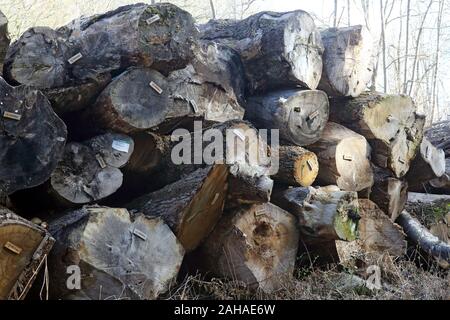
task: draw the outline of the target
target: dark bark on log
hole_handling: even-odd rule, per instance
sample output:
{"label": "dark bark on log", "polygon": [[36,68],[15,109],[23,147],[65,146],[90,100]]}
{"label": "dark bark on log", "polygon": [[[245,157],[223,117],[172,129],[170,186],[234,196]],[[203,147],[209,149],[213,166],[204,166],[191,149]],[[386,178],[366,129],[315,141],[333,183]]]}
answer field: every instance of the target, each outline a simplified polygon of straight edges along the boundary
{"label": "dark bark on log", "polygon": [[435,179],[442,177],[445,173],[446,167],[445,158],[445,154],[443,150],[435,147],[430,143],[426,137],[424,137],[420,146],[419,151],[414,159],[411,164],[410,169],[406,176],[409,186],[416,186],[429,181]]}
{"label": "dark bark on log", "polygon": [[406,180],[394,178],[393,174],[390,170],[374,166],[374,185],[371,189],[369,199],[377,204],[380,209],[394,222],[403,210],[407,201],[408,185]]}
{"label": "dark bark on log", "polygon": [[4,61],[10,42],[10,40],[8,32],[8,21],[5,15],[0,11],[0,76],[4,75],[3,74],[3,67]]}
{"label": "dark bark on log", "polygon": [[229,46],[239,52],[244,65],[247,78],[249,82],[249,93],[253,93],[281,87],[295,87],[300,86],[312,89],[316,88],[320,80],[322,69],[322,59],[323,47],[320,35],[310,15],[303,11],[299,10],[285,13],[261,12],[240,21],[226,20],[212,20],[201,27],[201,38],[209,40],[213,40]]}
{"label": "dark bark on log", "polygon": [[33,187],[45,182],[55,168],[62,155],[67,136],[66,126],[56,115],[52,110],[49,102],[41,92],[25,86],[11,87],[0,77],[0,194],[10,194],[16,191]]}
{"label": "dark bark on log", "polygon": [[370,147],[365,138],[358,134],[336,123],[328,122],[321,139],[308,148],[316,154],[319,160],[319,167],[318,182],[324,185],[336,185],[341,189],[347,191],[360,191],[373,186],[373,174],[370,162]]}
{"label": "dark bark on log", "polygon": [[329,112],[329,104],[327,96],[324,92],[315,90],[285,90],[272,92],[266,95],[249,97],[246,107],[246,111],[245,118],[252,122],[258,129],[276,129],[280,130],[280,138],[288,142],[301,146],[309,145],[317,141],[320,137],[328,120]]}
{"label": "dark bark on log", "polygon": [[252,288],[259,288],[265,292],[273,292],[282,286],[281,279],[292,276],[294,269],[298,245],[299,234],[296,227],[295,218],[287,212],[271,204],[254,205],[250,207],[244,207],[225,214],[210,236],[200,248],[196,262],[200,264],[201,270],[220,277],[226,277],[246,283]]}
{"label": "dark bark on log", "polygon": [[374,163],[384,168],[388,168],[394,172],[396,177],[403,177],[409,170],[410,163],[419,149],[422,140],[425,117],[416,113],[416,107],[410,97],[404,96],[385,95],[376,93],[365,94],[353,99],[334,99],[330,101],[330,120],[339,123],[364,136],[372,146],[372,158]]}
{"label": "dark bark on log", "polygon": [[362,26],[358,25],[344,28],[331,28],[321,31],[322,41],[325,49],[323,57],[323,65],[322,77],[318,88],[324,91],[330,96],[348,96],[357,97],[365,90],[368,84],[371,79],[374,67],[374,61],[373,56],[375,53],[373,46],[373,40],[368,30]]}
{"label": "dark bark on log", "polygon": [[[57,241],[49,260],[50,290],[50,298],[103,300],[107,299],[156,299],[158,295],[165,292],[177,276],[184,254],[184,250],[168,226],[160,219],[149,219],[141,214],[131,215],[126,209],[115,209],[103,207],[84,207],[84,208],[67,214],[51,223],[49,229]],[[68,277],[67,268],[74,265],[79,266],[81,274],[81,290],[70,290],[67,286]]]}
{"label": "dark bark on log", "polygon": [[317,157],[314,153],[307,150],[301,147],[293,146],[280,146],[279,151],[279,171],[271,177],[275,180],[274,181],[292,186],[300,186],[307,187],[313,184],[319,172],[319,163]]}
{"label": "dark bark on log", "polygon": [[26,296],[53,245],[55,241],[46,230],[16,215],[10,210],[0,207],[0,271],[1,275],[0,280],[0,300],[23,300]]}
{"label": "dark bark on log", "polygon": [[128,205],[128,208],[136,210],[149,217],[161,217],[169,226],[175,234],[187,252],[194,250],[207,237],[221,217],[227,192],[227,188],[228,168],[224,165],[216,165],[197,170],[182,179],[155,192],[137,199]]}

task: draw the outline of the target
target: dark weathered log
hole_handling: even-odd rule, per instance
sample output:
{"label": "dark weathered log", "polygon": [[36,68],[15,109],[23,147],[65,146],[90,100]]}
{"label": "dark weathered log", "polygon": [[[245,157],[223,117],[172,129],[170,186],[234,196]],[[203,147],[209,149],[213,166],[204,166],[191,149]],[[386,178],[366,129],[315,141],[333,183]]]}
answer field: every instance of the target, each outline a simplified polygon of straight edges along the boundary
{"label": "dark weathered log", "polygon": [[417,154],[415,158],[411,163],[409,171],[406,176],[409,186],[416,186],[429,181],[435,179],[442,177],[445,173],[446,167],[445,158],[445,154],[443,150],[435,147],[431,144],[426,137],[424,137],[420,146],[419,152]]}
{"label": "dark weathered log", "polygon": [[372,254],[370,253],[383,254],[387,253],[394,256],[402,256],[406,253],[407,245],[405,235],[400,227],[391,220],[376,204],[369,200],[365,199],[359,199],[361,220],[359,222],[359,242],[365,253]]}
{"label": "dark weathered log", "polygon": [[294,216],[272,204],[254,205],[250,207],[242,207],[233,212],[225,214],[215,229],[200,248],[197,263],[201,265],[201,269],[214,275],[244,282],[253,288],[259,288],[266,292],[271,292],[283,286],[279,279],[292,276],[294,269],[298,245],[299,235]]}
{"label": "dark weathered log", "polygon": [[[177,276],[185,251],[168,226],[160,218],[150,219],[141,214],[131,215],[126,209],[115,209],[103,207],[84,207],[85,208],[67,214],[57,220],[50,223],[49,230],[57,241],[49,260],[50,292],[50,298],[103,300],[108,299],[154,299],[166,291]],[[76,288],[77,281],[72,276],[78,267],[80,272],[80,286]]]}
{"label": "dark weathered log", "polygon": [[10,210],[0,207],[0,271],[1,275],[0,280],[0,300],[10,299],[11,300],[21,300],[25,298],[37,275],[44,263],[55,241],[45,229],[26,220],[16,215]]}
{"label": "dark weathered log", "polygon": [[319,141],[309,146],[309,149],[315,153],[319,160],[319,169],[318,180],[321,184],[328,185],[336,185],[341,189],[347,191],[360,191],[373,186],[373,174],[370,162],[370,155],[371,149],[368,143],[364,137],[336,123],[328,122],[322,135]]}
{"label": "dark weathered log", "polygon": [[279,151],[279,171],[274,175],[272,177],[275,181],[292,186],[298,186],[309,187],[315,180],[319,171],[319,165],[317,157],[314,153],[300,147],[294,146],[280,146]]}
{"label": "dark weathered log", "polygon": [[0,194],[10,194],[18,190],[34,187],[46,181],[56,166],[62,155],[67,136],[66,126],[56,115],[52,110],[49,102],[41,92],[26,86],[12,87],[1,78],[0,80]]}
{"label": "dark weathered log", "polygon": [[10,42],[10,40],[8,32],[8,21],[5,15],[0,11],[0,77],[3,73],[3,65],[4,61]]}
{"label": "dark weathered log", "polygon": [[403,179],[398,179],[393,177],[393,174],[390,170],[374,166],[374,184],[370,191],[370,200],[377,204],[380,209],[394,222],[398,216],[403,210],[407,199],[408,185],[407,181]]}
{"label": "dark weathered log", "polygon": [[127,136],[120,134],[107,133],[93,138],[82,143],[72,142],[66,146],[63,158],[52,174],[49,181],[45,184],[46,191],[56,204],[67,207],[89,203],[101,200],[111,195],[121,187],[123,176],[120,168],[126,165],[134,149],[134,143],[132,139]]}
{"label": "dark weathered log", "polygon": [[435,123],[430,127],[425,130],[425,135],[430,142],[437,148],[444,150],[446,157],[450,157],[450,121],[443,121],[441,122]]}
{"label": "dark weathered log", "polygon": [[249,81],[249,89],[251,93],[257,91],[261,92],[271,88],[300,86],[312,89],[316,88],[320,80],[322,69],[322,59],[323,47],[320,35],[311,16],[304,11],[299,10],[285,13],[261,12],[240,21],[226,20],[212,20],[206,24],[201,26],[201,35],[203,39],[213,40],[229,46],[239,52],[245,68],[246,75]]}
{"label": "dark weathered log", "polygon": [[324,47],[322,76],[318,88],[324,91],[331,96],[348,96],[357,97],[366,89],[367,85],[371,79],[374,67],[374,62],[373,55],[376,53],[373,47],[374,42],[367,28],[358,25],[344,28],[331,28],[321,31],[322,40]]}
{"label": "dark weathered log", "polygon": [[323,242],[333,240],[339,240],[352,241],[356,239],[358,230],[359,210],[357,192],[348,192],[336,190],[332,190],[332,188],[310,188],[293,188],[275,191],[271,201],[297,217],[301,233],[313,241]]}
{"label": "dark weathered log", "polygon": [[384,168],[388,168],[394,172],[396,177],[403,177],[409,170],[410,163],[419,149],[422,139],[425,116],[416,114],[416,107],[411,98],[403,95],[387,95],[375,93],[361,95],[353,99],[334,99],[330,101],[330,117],[331,121],[337,122],[361,134],[368,140],[372,147],[372,158],[374,163]]}
{"label": "dark weathered log", "polygon": [[186,251],[192,251],[207,237],[221,217],[227,192],[227,188],[228,168],[224,165],[216,165],[196,170],[182,179],[155,192],[137,199],[127,207],[143,213],[149,217],[161,217],[169,226],[182,244]]}
{"label": "dark weathered log", "polygon": [[266,95],[249,97],[246,107],[246,111],[245,118],[252,122],[258,129],[278,129],[280,132],[280,138],[296,145],[303,146],[311,144],[317,141],[320,137],[328,120],[329,110],[329,104],[327,96],[324,92],[315,90],[285,90],[272,92]]}

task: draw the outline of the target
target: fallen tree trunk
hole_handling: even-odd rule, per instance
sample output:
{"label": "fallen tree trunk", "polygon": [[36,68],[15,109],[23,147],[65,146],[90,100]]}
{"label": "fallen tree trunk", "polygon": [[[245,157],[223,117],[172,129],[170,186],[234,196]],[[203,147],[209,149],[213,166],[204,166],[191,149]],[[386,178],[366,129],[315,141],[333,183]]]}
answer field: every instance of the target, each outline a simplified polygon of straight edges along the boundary
{"label": "fallen tree trunk", "polygon": [[318,175],[318,182],[324,185],[336,185],[341,189],[347,191],[360,191],[368,188],[373,185],[373,174],[370,162],[370,154],[371,148],[364,137],[336,123],[328,122],[320,139],[315,143],[309,146],[309,149],[317,155],[320,167]]}
{"label": "fallen tree trunk", "polygon": [[446,168],[445,172],[440,178],[434,179],[429,182],[429,187],[430,185],[434,193],[439,192],[445,194],[450,194],[450,157],[448,157],[445,162],[446,164]]}
{"label": "fallen tree trunk", "polygon": [[315,90],[285,90],[272,92],[266,95],[249,97],[247,105],[245,118],[252,122],[258,129],[278,129],[281,139],[299,146],[304,146],[309,145],[317,141],[320,137],[328,120],[329,108],[328,98],[324,92]]}
{"label": "fallen tree trunk", "polygon": [[4,75],[3,74],[3,65],[4,61],[10,42],[10,40],[8,32],[8,21],[5,15],[0,11],[0,76]]}
{"label": "fallen tree trunk", "polygon": [[410,186],[416,186],[429,181],[435,179],[442,177],[445,173],[446,167],[445,158],[445,154],[443,150],[435,147],[430,143],[426,137],[424,137],[420,146],[419,151],[414,159],[411,164],[410,169],[406,176],[407,181]]}
{"label": "fallen tree trunk", "polygon": [[394,178],[392,173],[390,170],[374,166],[374,184],[370,191],[370,200],[377,204],[380,209],[394,222],[403,210],[407,199],[408,189],[408,184],[406,180]]}
{"label": "fallen tree trunk", "polygon": [[321,36],[324,47],[322,76],[318,88],[324,91],[330,96],[347,96],[358,97],[366,88],[372,76],[374,68],[374,61],[373,57],[375,53],[373,46],[373,40],[368,30],[360,25],[342,28],[331,28],[321,31]]}
{"label": "fallen tree trunk", "polygon": [[0,269],[1,273],[0,282],[0,300],[23,300],[26,296],[43,264],[55,241],[46,230],[16,215],[11,211],[5,208],[0,207]]}
{"label": "fallen tree trunk", "polygon": [[0,194],[8,195],[16,191],[33,187],[45,182],[55,168],[62,155],[67,136],[66,126],[56,115],[52,110],[49,102],[41,92],[25,86],[11,87],[0,77]]}
{"label": "fallen tree trunk", "polygon": [[398,178],[402,177],[408,172],[410,164],[419,149],[422,140],[425,117],[416,113],[416,107],[410,97],[404,96],[385,95],[376,93],[365,94],[353,99],[334,99],[331,101],[330,116],[331,121],[337,122],[362,135],[368,140],[372,147],[372,160],[379,166],[392,170]]}
{"label": "fallen tree trunk", "polygon": [[431,127],[427,128],[425,131],[425,136],[436,148],[444,150],[446,158],[450,156],[450,121],[441,121],[443,122],[433,123]]}
{"label": "fallen tree trunk", "polygon": [[209,234],[221,217],[227,192],[227,188],[228,168],[224,165],[216,165],[197,170],[182,179],[155,192],[137,199],[130,204],[128,208],[136,210],[144,214],[148,217],[160,217],[167,223],[187,252],[194,250]]}
{"label": "fallen tree trunk", "polygon": [[[125,209],[115,209],[103,207],[84,207],[84,208],[67,214],[50,223],[49,229],[57,241],[49,260],[50,290],[50,298],[103,300],[107,299],[156,299],[158,295],[165,292],[177,276],[184,254],[184,250],[168,226],[160,219],[149,219],[140,214],[132,215]],[[74,275],[78,268],[80,279],[78,283],[70,275]]]}
{"label": "fallen tree trunk", "polygon": [[275,180],[274,181],[292,186],[300,186],[307,187],[313,184],[319,172],[319,163],[317,157],[314,153],[307,150],[301,147],[293,146],[280,146],[279,151],[279,171],[271,177]]}
{"label": "fallen tree trunk", "polygon": [[285,211],[271,204],[267,203],[238,209],[225,215],[197,253],[198,255],[197,263],[201,264],[202,270],[220,277],[225,277],[244,282],[252,288],[259,288],[266,292],[273,292],[282,286],[281,279],[292,276],[294,269],[299,237],[298,231],[295,225],[295,218]]}
{"label": "fallen tree trunk", "polygon": [[249,82],[249,93],[262,92],[268,89],[283,87],[295,87],[300,86],[312,89],[316,88],[319,82],[322,70],[322,59],[323,47],[320,34],[317,30],[313,20],[309,14],[300,10],[285,13],[261,12],[240,21],[226,20],[212,20],[206,24],[201,26],[201,38],[218,42],[229,46],[239,52],[244,65],[247,78]]}
{"label": "fallen tree trunk", "polygon": [[359,209],[358,200],[356,192],[349,192],[334,190],[327,190],[327,188],[310,188],[292,188],[275,192],[272,198],[272,202],[289,212],[297,217],[301,233],[312,242],[316,241],[323,242],[333,240],[339,240],[352,241],[356,239],[358,230],[358,222],[360,218],[358,214]]}

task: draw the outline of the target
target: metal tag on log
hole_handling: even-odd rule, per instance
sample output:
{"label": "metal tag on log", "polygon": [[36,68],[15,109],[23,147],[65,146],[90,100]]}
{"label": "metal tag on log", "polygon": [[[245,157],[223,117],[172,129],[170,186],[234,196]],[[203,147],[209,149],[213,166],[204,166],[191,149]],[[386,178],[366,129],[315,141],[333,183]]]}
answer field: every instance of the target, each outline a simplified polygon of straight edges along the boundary
{"label": "metal tag on log", "polygon": [[311,160],[307,160],[307,164],[310,170],[313,170],[314,168],[313,164]]}
{"label": "metal tag on log", "polygon": [[156,83],[152,81],[149,85],[159,94],[162,94],[163,91],[161,87],[159,87]]}
{"label": "metal tag on log", "polygon": [[401,158],[399,158],[398,161],[399,163],[404,164],[405,164],[405,160]]}
{"label": "metal tag on log", "polygon": [[143,240],[144,241],[148,240],[147,239],[147,235],[143,232],[135,228],[132,233]]}
{"label": "metal tag on log", "polygon": [[315,119],[319,114],[319,111],[317,110],[313,112],[307,117],[307,121],[311,121]]}
{"label": "metal tag on log", "polygon": [[107,165],[106,164],[102,156],[98,154],[96,156],[97,161],[102,169],[106,168]]}
{"label": "metal tag on log", "polygon": [[160,20],[160,16],[158,15],[153,15],[153,16],[147,19],[146,21],[147,25],[150,25]]}
{"label": "metal tag on log", "polygon": [[4,111],[3,116],[5,118],[14,120],[19,121],[21,119],[21,115],[19,114],[6,111]]}
{"label": "metal tag on log", "polygon": [[68,63],[72,65],[73,64],[82,58],[84,56],[80,53],[78,53],[72,57],[68,60]]}
{"label": "metal tag on log", "polygon": [[129,151],[130,144],[124,141],[116,140],[114,140],[112,144],[112,148],[118,151],[128,153]]}
{"label": "metal tag on log", "polygon": [[353,156],[351,155],[343,155],[343,159],[347,161],[352,161],[353,160]]}
{"label": "metal tag on log", "polygon": [[189,100],[190,103],[192,107],[195,114],[197,114],[199,110],[197,105],[195,101],[191,99],[192,100]]}
{"label": "metal tag on log", "polygon": [[213,206],[217,201],[220,195],[219,193],[216,193],[214,197],[212,203],[211,201],[211,206]]}
{"label": "metal tag on log", "polygon": [[19,247],[8,241],[4,246],[4,248],[8,250],[17,255],[19,255],[22,251],[23,250]]}

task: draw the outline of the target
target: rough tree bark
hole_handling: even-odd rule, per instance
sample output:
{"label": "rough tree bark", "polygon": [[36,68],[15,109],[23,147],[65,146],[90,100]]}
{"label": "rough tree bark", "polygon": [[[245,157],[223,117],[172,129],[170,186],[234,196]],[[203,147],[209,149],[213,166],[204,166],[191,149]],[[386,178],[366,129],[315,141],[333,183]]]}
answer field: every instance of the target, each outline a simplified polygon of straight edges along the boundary
{"label": "rough tree bark", "polygon": [[197,261],[201,265],[201,269],[217,276],[229,278],[246,283],[252,288],[259,288],[269,293],[274,291],[282,286],[281,278],[291,277],[293,273],[298,246],[299,234],[295,224],[295,217],[271,203],[243,207],[235,211],[225,214],[219,223],[200,249]]}
{"label": "rough tree bark", "polygon": [[5,15],[0,11],[0,76],[4,75],[3,74],[3,65],[4,61],[10,42],[10,40],[8,32],[8,21]]}
{"label": "rough tree bark", "polygon": [[201,38],[209,40],[213,40],[229,46],[239,52],[244,65],[247,78],[249,82],[249,93],[288,86],[293,87],[300,86],[312,89],[317,88],[322,72],[322,59],[323,47],[320,35],[311,16],[306,12],[299,10],[285,13],[261,12],[240,21],[232,20],[212,20],[206,24],[201,26]]}
{"label": "rough tree bark", "polygon": [[26,86],[11,87],[0,77],[0,195],[7,195],[19,190],[34,187],[46,181],[56,166],[62,155],[67,136],[66,126],[56,115],[52,110],[49,102],[41,92]]}
{"label": "rough tree bark", "polygon": [[227,188],[228,168],[224,165],[216,165],[196,170],[182,179],[155,192],[137,199],[130,204],[128,208],[137,210],[148,217],[160,217],[167,223],[187,252],[194,250],[209,234],[221,217],[227,192]]}
{"label": "rough tree bark", "polygon": [[[49,230],[57,241],[49,259],[50,293],[50,298],[104,300],[105,299],[156,299],[160,293],[164,293],[177,276],[185,251],[168,226],[160,219],[148,219],[141,214],[131,215],[126,209],[115,209],[104,207],[85,207],[82,209],[69,213],[50,223]],[[71,290],[67,286],[67,269],[72,266],[79,266],[81,274],[80,290]]]}
{"label": "rough tree bark", "polygon": [[319,89],[324,91],[330,96],[349,96],[356,97],[360,95],[366,88],[371,79],[374,67],[374,61],[373,56],[375,53],[373,46],[373,40],[369,31],[364,27],[359,25],[343,28],[329,28],[321,32],[322,41],[325,49],[323,57],[323,65],[322,77],[319,84]]}
{"label": "rough tree bark", "polygon": [[324,92],[315,90],[285,90],[272,92],[264,95],[250,97],[246,106],[246,111],[245,118],[252,122],[259,129],[279,129],[280,138],[288,142],[301,146],[309,145],[317,141],[320,137],[328,120],[329,114],[329,104],[327,96]]}
{"label": "rough tree bark", "polygon": [[0,300],[24,300],[37,275],[44,263],[55,241],[46,230],[16,215],[11,211],[5,208],[0,207],[0,290]]}
{"label": "rough tree bark", "polygon": [[330,117],[331,121],[337,122],[361,134],[368,140],[372,147],[372,158],[375,163],[382,167],[391,169],[397,177],[403,177],[409,170],[410,163],[419,149],[423,134],[423,128],[425,120],[425,116],[416,113],[416,107],[410,97],[404,96],[387,95],[375,93],[365,94],[353,99],[347,99],[343,98],[330,100]]}
{"label": "rough tree bark", "polygon": [[336,123],[329,122],[326,127],[319,141],[308,147],[317,155],[320,167],[318,177],[318,182],[325,185],[336,185],[341,189],[347,191],[360,191],[368,188],[373,185],[373,174],[370,162],[370,154],[371,148],[364,137]]}

